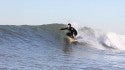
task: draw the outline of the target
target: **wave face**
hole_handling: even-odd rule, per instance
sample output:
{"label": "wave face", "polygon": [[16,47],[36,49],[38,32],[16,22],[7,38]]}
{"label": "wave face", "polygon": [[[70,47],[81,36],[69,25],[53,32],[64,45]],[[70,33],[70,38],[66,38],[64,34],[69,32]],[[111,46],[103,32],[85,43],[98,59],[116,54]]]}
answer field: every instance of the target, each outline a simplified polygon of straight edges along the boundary
{"label": "wave face", "polygon": [[30,45],[28,46],[37,45],[44,45],[42,46],[46,45],[53,44],[57,45],[59,43],[58,40],[59,40],[62,32],[59,32],[59,30],[56,30],[60,28],[60,26],[65,26],[63,25],[59,24],[61,25],[55,24],[51,24],[49,25],[40,25],[34,26],[24,25],[20,26],[8,25],[1,25],[0,28],[0,45],[2,46],[6,46],[4,45],[9,46],[16,46],[21,45],[19,46],[24,45]]}
{"label": "wave face", "polygon": [[[65,25],[61,24],[49,24],[45,25],[38,25],[34,26],[24,25],[20,26],[8,25],[1,25],[0,28],[0,45],[3,46],[31,46],[35,45],[39,46],[43,45],[41,46],[58,46],[62,45],[63,39],[65,36],[66,31],[62,31],[58,30],[62,27],[65,27]],[[110,33],[107,33],[87,27],[81,27],[80,29],[80,27],[76,30],[78,30],[78,34],[77,39],[79,43],[79,44],[76,45],[80,46],[84,46],[100,49],[114,49],[125,50],[124,45],[125,47],[125,36],[121,35],[118,35],[114,33],[108,32]]]}

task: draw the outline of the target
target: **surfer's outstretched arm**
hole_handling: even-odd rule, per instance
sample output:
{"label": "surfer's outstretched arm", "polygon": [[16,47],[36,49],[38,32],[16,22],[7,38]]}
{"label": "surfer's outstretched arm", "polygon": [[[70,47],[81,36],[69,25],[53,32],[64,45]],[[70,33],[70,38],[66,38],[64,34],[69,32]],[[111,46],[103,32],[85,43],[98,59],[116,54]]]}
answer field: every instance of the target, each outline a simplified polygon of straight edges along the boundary
{"label": "surfer's outstretched arm", "polygon": [[62,28],[59,30],[66,30],[68,28]]}

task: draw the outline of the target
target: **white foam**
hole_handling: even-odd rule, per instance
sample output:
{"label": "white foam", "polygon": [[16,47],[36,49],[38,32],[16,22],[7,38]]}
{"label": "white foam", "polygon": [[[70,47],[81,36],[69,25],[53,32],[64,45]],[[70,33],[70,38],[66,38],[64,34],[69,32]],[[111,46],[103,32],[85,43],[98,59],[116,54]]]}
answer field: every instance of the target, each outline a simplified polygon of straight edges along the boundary
{"label": "white foam", "polygon": [[78,41],[81,42],[85,42],[91,44],[94,48],[103,49],[108,48],[112,49],[110,48],[114,49],[125,50],[125,46],[124,48],[125,44],[125,35],[119,35],[115,33],[111,32],[107,32],[107,33],[100,31],[95,30],[90,28],[85,27],[80,30],[79,28]]}

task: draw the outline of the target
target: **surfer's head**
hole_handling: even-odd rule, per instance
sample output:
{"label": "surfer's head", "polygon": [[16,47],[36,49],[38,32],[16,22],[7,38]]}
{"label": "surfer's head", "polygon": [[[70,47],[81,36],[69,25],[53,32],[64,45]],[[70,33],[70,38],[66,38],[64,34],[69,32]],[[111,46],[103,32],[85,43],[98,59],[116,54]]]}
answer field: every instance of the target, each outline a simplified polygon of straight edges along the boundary
{"label": "surfer's head", "polygon": [[72,24],[68,23],[68,28],[72,26],[70,25]]}

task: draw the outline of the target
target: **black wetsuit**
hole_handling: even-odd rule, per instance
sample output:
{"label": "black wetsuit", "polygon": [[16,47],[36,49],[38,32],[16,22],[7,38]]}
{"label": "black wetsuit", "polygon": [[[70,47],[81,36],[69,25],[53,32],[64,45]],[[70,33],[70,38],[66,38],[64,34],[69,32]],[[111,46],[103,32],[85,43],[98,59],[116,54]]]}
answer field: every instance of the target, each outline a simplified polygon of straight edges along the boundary
{"label": "black wetsuit", "polygon": [[68,30],[69,32],[65,34],[68,36],[73,37],[73,33],[76,37],[77,33],[77,32],[75,28],[71,27],[67,28],[69,27],[65,28],[61,28],[61,30]]}

